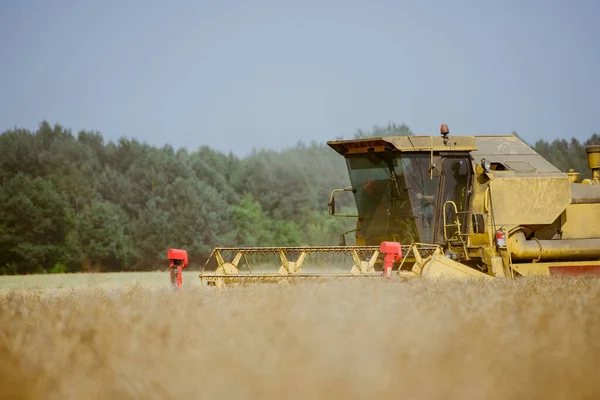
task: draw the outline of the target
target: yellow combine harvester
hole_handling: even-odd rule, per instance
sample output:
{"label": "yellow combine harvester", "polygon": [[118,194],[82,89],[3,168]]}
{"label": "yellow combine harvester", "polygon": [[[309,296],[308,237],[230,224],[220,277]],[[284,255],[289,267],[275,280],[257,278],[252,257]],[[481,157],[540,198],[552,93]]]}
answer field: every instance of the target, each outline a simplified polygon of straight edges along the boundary
{"label": "yellow combine harvester", "polygon": [[[392,242],[401,243],[402,259],[394,264],[394,274],[403,278],[449,276],[483,278],[535,275],[600,275],[600,146],[588,146],[587,152],[592,178],[580,182],[577,172],[562,173],[516,136],[450,136],[447,125],[441,125],[441,136],[397,136],[327,142],[330,147],[345,158],[352,187],[333,190],[328,206],[330,215],[356,218],[356,246],[346,246],[343,234],[340,246],[312,247],[215,248],[199,274],[203,283],[218,285],[231,282],[302,279],[328,276],[360,278],[382,275],[385,246]],[[340,192],[352,192],[359,215],[336,215],[335,197]],[[332,258],[310,268],[305,260],[326,255]],[[346,258],[346,269],[331,270],[331,266]],[[277,260],[278,269],[270,271],[263,266]]]}

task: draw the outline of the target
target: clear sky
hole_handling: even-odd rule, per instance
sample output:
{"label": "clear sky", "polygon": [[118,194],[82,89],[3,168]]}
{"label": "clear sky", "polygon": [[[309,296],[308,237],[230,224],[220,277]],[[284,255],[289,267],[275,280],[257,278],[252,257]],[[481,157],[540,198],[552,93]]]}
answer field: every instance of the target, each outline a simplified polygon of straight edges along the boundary
{"label": "clear sky", "polygon": [[416,133],[437,134],[440,123],[447,123],[454,134],[510,133],[514,129],[528,141],[575,137],[581,140],[600,130],[600,1],[510,0],[401,1],[305,0],[292,2],[279,0],[163,1],[8,0],[0,2],[0,131],[17,127],[35,130],[42,120],[61,124],[75,133],[82,129],[99,131],[110,141],[126,135],[161,147],[165,143],[194,150],[201,145],[245,155],[254,147],[276,149],[303,141],[325,141],[340,136],[350,138],[357,128],[366,129],[392,121],[409,125]]}

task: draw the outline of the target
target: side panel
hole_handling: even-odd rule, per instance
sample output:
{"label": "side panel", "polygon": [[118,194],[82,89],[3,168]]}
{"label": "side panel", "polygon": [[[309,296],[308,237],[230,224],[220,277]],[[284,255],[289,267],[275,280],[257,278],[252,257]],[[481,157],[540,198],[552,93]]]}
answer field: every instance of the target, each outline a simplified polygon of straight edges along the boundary
{"label": "side panel", "polygon": [[581,262],[562,262],[540,263],[531,263],[513,264],[512,266],[515,271],[522,275],[540,275],[563,276],[600,276],[600,261],[585,261]]}
{"label": "side panel", "polygon": [[600,221],[600,203],[596,204],[572,204],[568,206],[562,217],[562,239],[568,239],[595,238],[600,238],[600,224],[594,221]]}
{"label": "side panel", "polygon": [[492,277],[460,263],[447,258],[443,255],[439,254],[434,254],[429,261],[426,262],[421,272],[421,276],[429,278],[466,278],[487,279],[491,279]]}
{"label": "side panel", "polygon": [[490,181],[491,210],[493,213],[496,226],[504,226],[509,228],[522,225],[544,225],[553,223],[571,202],[571,190],[570,183],[566,177],[507,177],[505,178],[495,178]]}
{"label": "side panel", "polygon": [[549,267],[550,275],[555,276],[600,276],[600,265],[574,265],[572,266],[563,266]]}

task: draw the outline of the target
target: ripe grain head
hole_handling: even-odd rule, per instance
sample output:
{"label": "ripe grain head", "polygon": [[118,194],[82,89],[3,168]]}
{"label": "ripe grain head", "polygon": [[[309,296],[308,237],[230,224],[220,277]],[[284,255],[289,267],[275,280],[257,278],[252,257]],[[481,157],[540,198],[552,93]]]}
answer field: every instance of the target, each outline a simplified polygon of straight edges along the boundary
{"label": "ripe grain head", "polygon": [[59,292],[47,291],[11,292],[0,297],[0,387],[10,387],[28,398],[231,398],[393,398],[576,398],[593,398],[600,394],[596,368],[600,359],[600,281],[589,279],[537,279],[479,282],[353,280],[291,285],[271,284],[213,290],[191,288],[177,292],[137,285],[110,289],[70,289]]}

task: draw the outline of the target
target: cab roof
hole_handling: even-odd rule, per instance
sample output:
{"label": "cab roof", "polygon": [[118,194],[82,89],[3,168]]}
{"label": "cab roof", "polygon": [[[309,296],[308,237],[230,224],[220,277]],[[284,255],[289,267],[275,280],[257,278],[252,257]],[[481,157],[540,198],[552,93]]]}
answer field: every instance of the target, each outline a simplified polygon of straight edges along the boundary
{"label": "cab roof", "polygon": [[442,135],[437,136],[393,136],[331,141],[326,143],[342,156],[365,153],[369,151],[380,152],[468,152],[474,161],[478,162],[484,158],[490,162],[494,170],[500,171],[536,174],[540,172],[553,173],[562,173],[558,169],[542,157],[528,145],[515,135],[486,135],[464,136],[448,136],[446,140]]}

